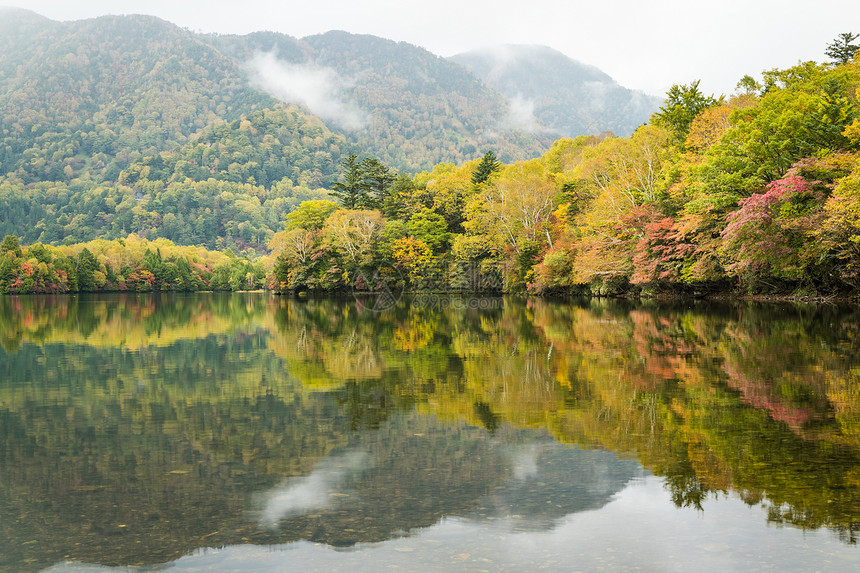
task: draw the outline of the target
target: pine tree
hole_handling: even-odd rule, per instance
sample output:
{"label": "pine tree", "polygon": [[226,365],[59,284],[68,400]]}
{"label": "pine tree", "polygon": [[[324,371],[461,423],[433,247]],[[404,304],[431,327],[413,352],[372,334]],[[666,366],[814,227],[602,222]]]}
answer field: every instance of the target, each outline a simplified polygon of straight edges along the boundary
{"label": "pine tree", "polygon": [[476,186],[487,181],[492,174],[500,169],[501,165],[493,151],[489,150],[484,155],[472,175],[471,179],[471,183]]}
{"label": "pine tree", "polygon": [[353,209],[362,207],[365,203],[368,190],[364,174],[363,164],[358,161],[357,155],[351,154],[341,162],[343,182],[338,181],[333,184],[331,194],[335,196],[340,200],[341,206],[347,209]]}
{"label": "pine tree", "polygon": [[362,176],[366,192],[363,203],[361,206],[368,209],[380,209],[384,203],[390,189],[397,176],[385,165],[374,158],[365,158],[361,164]]}
{"label": "pine tree", "polygon": [[849,62],[860,48],[860,44],[854,44],[853,42],[860,37],[860,35],[848,32],[840,34],[832,43],[828,44],[825,54],[831,58],[835,64],[845,64]]}

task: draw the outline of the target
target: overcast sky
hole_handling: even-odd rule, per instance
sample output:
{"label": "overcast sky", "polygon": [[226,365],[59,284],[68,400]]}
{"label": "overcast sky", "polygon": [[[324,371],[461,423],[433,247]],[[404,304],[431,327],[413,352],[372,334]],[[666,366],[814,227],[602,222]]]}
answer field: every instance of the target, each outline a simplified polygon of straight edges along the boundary
{"label": "overcast sky", "polygon": [[0,5],[24,7],[55,20],[73,20],[109,14],[151,14],[195,31],[239,34],[272,29],[298,38],[337,29],[417,44],[442,57],[493,44],[537,44],[549,46],[581,62],[598,67],[626,87],[662,96],[673,83],[688,83],[699,78],[705,93],[733,93],[738,80],[746,74],[759,78],[763,70],[789,67],[801,61],[826,61],[825,48],[840,32],[860,33],[860,0],[722,0],[716,3],[691,0],[425,0],[188,0],[0,0]]}

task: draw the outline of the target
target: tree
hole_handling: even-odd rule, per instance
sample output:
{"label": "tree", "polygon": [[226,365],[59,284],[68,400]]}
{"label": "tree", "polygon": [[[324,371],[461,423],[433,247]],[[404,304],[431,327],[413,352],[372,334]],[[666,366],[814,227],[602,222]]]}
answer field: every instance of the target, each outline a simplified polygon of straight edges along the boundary
{"label": "tree", "polygon": [[385,222],[382,216],[378,211],[368,210],[338,210],[329,216],[323,229],[323,234],[327,242],[344,256],[347,262],[354,264],[361,262],[368,262],[372,261],[373,246]]}
{"label": "tree", "polygon": [[77,258],[77,275],[78,289],[85,292],[94,290],[96,286],[95,272],[100,268],[98,262],[90,250],[85,246],[79,254]]}
{"label": "tree", "polygon": [[666,102],[652,118],[652,123],[668,129],[675,134],[677,141],[684,142],[694,118],[705,109],[718,105],[722,102],[723,97],[704,96],[699,89],[700,80],[697,80],[688,85],[673,85],[667,93]]}
{"label": "tree", "polygon": [[384,204],[389,193],[389,190],[396,179],[396,174],[392,173],[388,167],[374,158],[365,158],[360,165],[361,169],[364,186],[366,192],[362,206],[369,209],[380,209]]}
{"label": "tree", "polygon": [[474,171],[471,178],[471,183],[476,186],[481,184],[487,181],[493,173],[497,172],[500,168],[501,164],[497,159],[495,154],[492,150],[488,150],[484,155]]}
{"label": "tree", "polygon": [[388,219],[396,219],[404,217],[409,210],[409,201],[415,189],[414,183],[410,177],[402,174],[398,174],[392,183],[390,188],[386,195],[381,208],[384,216]]}
{"label": "tree", "polygon": [[342,206],[347,209],[354,209],[362,206],[367,194],[367,190],[362,163],[358,161],[357,155],[351,154],[341,162],[343,182],[338,181],[333,184],[331,194],[338,198]]}
{"label": "tree", "polygon": [[853,172],[836,183],[833,194],[827,201],[824,208],[826,217],[818,232],[818,237],[836,258],[838,262],[836,269],[843,281],[855,288],[860,287],[860,164],[855,164]]}
{"label": "tree", "polygon": [[380,209],[385,202],[390,189],[397,177],[387,166],[374,158],[366,158],[360,162],[354,153],[342,161],[342,174],[343,182],[337,182],[333,184],[331,194],[339,198],[342,206],[347,209]]}
{"label": "tree", "polygon": [[409,235],[421,241],[431,249],[435,253],[440,253],[450,240],[450,235],[447,231],[448,226],[444,218],[440,215],[428,209],[424,209],[412,215],[407,224]]}
{"label": "tree", "polygon": [[762,85],[751,76],[749,75],[744,75],[735,86],[739,93],[749,95],[753,95],[757,93],[762,89]]}
{"label": "tree", "polygon": [[782,280],[797,281],[813,279],[814,274],[809,267],[820,259],[824,249],[815,241],[811,240],[815,232],[821,225],[821,206],[824,202],[823,194],[815,186],[796,173],[792,172],[781,179],[768,183],[764,193],[757,193],[738,202],[741,208],[728,214],[727,225],[721,234],[723,241],[721,251],[728,256],[726,271],[744,281],[754,283],[759,280],[772,277]]}
{"label": "tree", "polygon": [[846,64],[852,59],[854,55],[860,48],[860,44],[852,43],[860,37],[860,35],[848,32],[840,34],[835,40],[828,45],[825,54],[831,58],[835,64],[839,65]]}
{"label": "tree", "polygon": [[[424,287],[422,279],[426,279],[433,274],[432,269],[433,257],[431,248],[421,239],[410,236],[400,239],[393,244],[392,255],[397,266],[405,270],[413,287]],[[427,284],[432,284],[432,281],[426,281]]]}
{"label": "tree", "polygon": [[326,200],[310,200],[302,202],[296,210],[288,214],[286,219],[286,230],[303,229],[310,231],[318,231],[324,226],[325,222],[329,215],[338,209],[337,203]]}
{"label": "tree", "polygon": [[554,181],[545,175],[536,161],[510,167],[482,196],[491,229],[519,255],[526,249],[545,238],[548,246],[552,246],[548,223],[555,206],[555,199],[558,194]]}
{"label": "tree", "polygon": [[14,235],[6,235],[0,244],[0,254],[5,254],[11,251],[15,257],[20,257],[22,253],[18,237]]}

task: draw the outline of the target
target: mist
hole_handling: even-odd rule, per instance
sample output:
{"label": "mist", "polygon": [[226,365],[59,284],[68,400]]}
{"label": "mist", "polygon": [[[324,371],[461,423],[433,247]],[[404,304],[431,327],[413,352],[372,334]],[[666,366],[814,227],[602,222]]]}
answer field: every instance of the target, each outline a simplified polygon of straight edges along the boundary
{"label": "mist", "polygon": [[341,488],[344,480],[348,475],[358,473],[369,467],[370,463],[369,456],[363,452],[351,452],[346,454],[324,460],[308,476],[291,478],[261,496],[261,509],[258,520],[261,525],[272,528],[276,527],[279,521],[285,518],[329,507]]}
{"label": "mist", "polygon": [[505,130],[522,131],[533,134],[546,131],[535,115],[535,101],[520,95],[508,99],[508,114],[503,123]]}
{"label": "mist", "polygon": [[251,72],[251,81],[252,85],[287,103],[296,103],[305,105],[312,113],[347,130],[357,130],[366,124],[366,115],[357,106],[345,101],[344,94],[350,83],[343,78],[332,68],[316,66],[312,64],[296,64],[279,60],[275,52],[257,52],[247,65]]}

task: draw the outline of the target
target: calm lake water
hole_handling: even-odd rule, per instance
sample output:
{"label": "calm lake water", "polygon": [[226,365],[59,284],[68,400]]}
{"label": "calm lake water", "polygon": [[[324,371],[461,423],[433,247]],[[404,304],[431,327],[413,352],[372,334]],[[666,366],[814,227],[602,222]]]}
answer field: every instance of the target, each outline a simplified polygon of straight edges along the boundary
{"label": "calm lake water", "polygon": [[852,571],[860,569],[860,306],[525,300],[516,298],[291,299],[251,293],[233,294],[0,297],[0,572],[21,572],[454,571]]}

